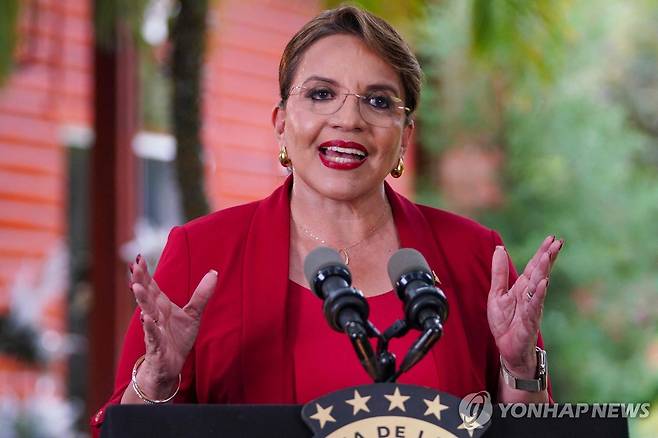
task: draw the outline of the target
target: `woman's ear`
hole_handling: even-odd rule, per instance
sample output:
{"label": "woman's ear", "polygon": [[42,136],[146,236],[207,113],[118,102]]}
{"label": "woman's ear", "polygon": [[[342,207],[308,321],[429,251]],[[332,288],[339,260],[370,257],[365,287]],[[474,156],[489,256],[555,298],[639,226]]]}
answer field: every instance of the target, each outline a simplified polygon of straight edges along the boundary
{"label": "woman's ear", "polygon": [[415,123],[412,118],[405,126],[402,134],[401,149],[401,156],[405,156],[404,155],[413,138],[415,130]]}
{"label": "woman's ear", "polygon": [[286,110],[279,105],[278,105],[273,108],[271,118],[274,129],[275,137],[279,145],[283,144],[283,137],[285,129],[285,118]]}

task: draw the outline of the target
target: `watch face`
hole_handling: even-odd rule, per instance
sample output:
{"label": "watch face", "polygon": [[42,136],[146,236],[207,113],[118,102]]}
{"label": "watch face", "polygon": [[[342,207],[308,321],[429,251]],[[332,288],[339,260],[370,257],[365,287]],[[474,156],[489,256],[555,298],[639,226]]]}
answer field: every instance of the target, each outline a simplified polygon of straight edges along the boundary
{"label": "watch face", "polygon": [[538,370],[538,374],[541,375],[546,374],[547,370],[547,354],[545,350],[541,349],[538,347],[536,347],[537,357]]}

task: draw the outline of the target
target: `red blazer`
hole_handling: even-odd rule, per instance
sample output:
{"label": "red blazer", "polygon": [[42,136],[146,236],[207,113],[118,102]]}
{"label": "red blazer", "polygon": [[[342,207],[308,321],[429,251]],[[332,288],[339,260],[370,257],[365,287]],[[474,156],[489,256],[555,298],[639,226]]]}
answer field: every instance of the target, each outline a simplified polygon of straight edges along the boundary
{"label": "red blazer", "polygon": [[[218,288],[205,309],[196,343],[183,369],[181,389],[175,401],[206,403],[293,403],[293,373],[290,362],[293,347],[285,343],[289,263],[290,194],[291,178],[264,200],[216,212],[173,229],[154,276],[161,289],[179,306],[185,305],[201,278],[212,268],[219,272]],[[442,338],[433,349],[441,390],[460,396],[486,389],[496,398],[499,372],[499,355],[488,325],[486,310],[492,256],[496,245],[503,244],[498,234],[468,219],[441,210],[414,204],[386,186],[386,194],[391,205],[401,247],[411,247],[421,252],[437,275],[450,307],[450,314]],[[108,403],[118,403],[129,382],[133,364],[144,352],[143,331],[136,311],[129,326],[118,367],[114,393]],[[99,426],[104,418],[105,406],[92,419],[92,425]],[[510,263],[510,285],[516,280],[516,273]]]}

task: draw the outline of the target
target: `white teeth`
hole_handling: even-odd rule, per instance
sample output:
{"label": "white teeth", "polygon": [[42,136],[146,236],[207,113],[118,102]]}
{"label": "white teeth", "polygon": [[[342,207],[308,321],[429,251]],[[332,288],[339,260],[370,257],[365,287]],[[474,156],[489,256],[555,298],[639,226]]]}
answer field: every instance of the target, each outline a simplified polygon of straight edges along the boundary
{"label": "white teeth", "polygon": [[325,149],[330,150],[336,152],[350,154],[357,155],[361,157],[365,157],[366,155],[363,151],[356,149],[350,148],[346,148],[335,146],[330,146]]}
{"label": "white teeth", "polygon": [[353,163],[361,161],[357,159],[356,159],[341,157],[337,157],[329,156],[325,158],[329,161],[337,163]]}

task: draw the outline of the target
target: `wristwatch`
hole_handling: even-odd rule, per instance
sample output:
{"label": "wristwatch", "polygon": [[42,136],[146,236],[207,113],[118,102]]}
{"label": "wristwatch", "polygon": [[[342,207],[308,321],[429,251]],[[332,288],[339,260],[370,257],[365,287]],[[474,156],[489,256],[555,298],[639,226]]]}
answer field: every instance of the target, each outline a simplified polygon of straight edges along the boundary
{"label": "wristwatch", "polygon": [[507,385],[515,389],[531,392],[539,392],[545,390],[547,386],[547,374],[548,370],[547,359],[547,355],[546,351],[538,347],[535,347],[537,359],[537,370],[535,375],[536,379],[521,379],[513,376],[503,363],[502,357],[500,358],[501,368],[501,372],[504,380]]}

